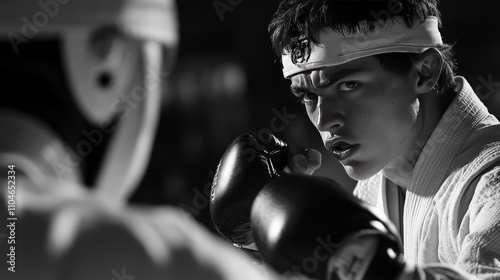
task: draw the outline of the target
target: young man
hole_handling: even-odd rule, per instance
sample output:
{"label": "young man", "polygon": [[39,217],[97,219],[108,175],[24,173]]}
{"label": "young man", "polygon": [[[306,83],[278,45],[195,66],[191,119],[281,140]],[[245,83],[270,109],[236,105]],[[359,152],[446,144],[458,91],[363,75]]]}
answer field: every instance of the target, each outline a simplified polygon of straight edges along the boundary
{"label": "young man", "polygon": [[[291,91],[304,105],[310,120],[320,133],[325,146],[344,167],[349,176],[359,181],[354,193],[363,200],[382,209],[398,227],[403,241],[406,260],[427,271],[447,271],[475,275],[482,279],[500,279],[500,158],[500,126],[498,120],[488,112],[464,78],[454,74],[455,67],[450,46],[443,42],[439,31],[440,15],[435,0],[413,1],[311,1],[283,0],[268,27],[275,51],[282,57],[284,78],[291,80]],[[315,167],[301,168],[297,162],[312,161],[308,156],[295,155],[291,169],[310,173]]]}

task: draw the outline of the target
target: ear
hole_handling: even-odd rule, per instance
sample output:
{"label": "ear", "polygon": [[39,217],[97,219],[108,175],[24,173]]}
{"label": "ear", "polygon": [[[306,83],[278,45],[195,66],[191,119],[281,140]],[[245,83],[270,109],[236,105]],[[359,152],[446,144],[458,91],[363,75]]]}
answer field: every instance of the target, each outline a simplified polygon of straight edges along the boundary
{"label": "ear", "polygon": [[429,48],[420,55],[418,60],[415,64],[415,68],[417,76],[416,85],[416,90],[419,94],[428,92],[432,90],[436,84],[440,76],[441,71],[443,63],[443,58],[441,54],[437,49],[433,48]]}

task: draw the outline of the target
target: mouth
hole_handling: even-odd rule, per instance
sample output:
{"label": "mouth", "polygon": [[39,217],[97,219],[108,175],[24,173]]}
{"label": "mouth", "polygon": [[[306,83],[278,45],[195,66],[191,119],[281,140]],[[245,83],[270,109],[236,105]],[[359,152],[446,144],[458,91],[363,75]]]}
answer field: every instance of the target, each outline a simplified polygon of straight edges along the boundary
{"label": "mouth", "polygon": [[335,141],[329,145],[326,143],[327,144],[327,148],[334,156],[337,160],[341,161],[346,159],[352,155],[354,151],[359,145],[355,145],[342,141]]}

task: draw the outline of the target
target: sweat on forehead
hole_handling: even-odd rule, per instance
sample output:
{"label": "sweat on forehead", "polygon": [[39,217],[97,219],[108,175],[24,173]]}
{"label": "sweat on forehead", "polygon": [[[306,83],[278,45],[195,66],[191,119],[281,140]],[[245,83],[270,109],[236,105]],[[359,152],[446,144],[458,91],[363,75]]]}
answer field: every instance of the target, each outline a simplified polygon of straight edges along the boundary
{"label": "sweat on forehead", "polygon": [[413,27],[409,28],[402,20],[397,18],[393,21],[380,21],[361,29],[357,32],[350,34],[342,34],[331,29],[320,33],[318,45],[312,44],[308,54],[304,49],[307,45],[303,41],[289,52],[285,52],[282,56],[283,70],[284,77],[288,79],[293,75],[310,70],[342,64],[355,59],[379,54],[395,52],[401,52],[420,53],[431,47],[437,47],[443,43],[438,27],[439,23],[437,18],[431,16],[424,20],[415,17]]}

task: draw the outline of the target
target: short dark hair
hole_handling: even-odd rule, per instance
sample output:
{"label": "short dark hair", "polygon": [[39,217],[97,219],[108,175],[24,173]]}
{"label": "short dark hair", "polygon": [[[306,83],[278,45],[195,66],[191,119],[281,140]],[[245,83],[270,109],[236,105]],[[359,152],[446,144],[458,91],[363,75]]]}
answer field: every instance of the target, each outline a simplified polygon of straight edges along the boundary
{"label": "short dark hair", "polygon": [[[437,0],[283,0],[280,4],[271,21],[268,29],[274,51],[279,57],[285,52],[290,52],[297,43],[303,41],[305,37],[310,44],[318,44],[319,35],[323,30],[330,29],[343,34],[353,33],[362,27],[364,23],[379,20],[392,20],[396,17],[402,18],[408,27],[412,27],[415,17],[424,19],[430,16],[437,17],[441,26],[440,13],[437,6]],[[453,57],[452,45],[444,44],[436,48],[442,53],[444,64],[436,88],[437,93],[447,92],[455,86],[454,78],[456,67],[456,63]],[[418,54],[410,53],[389,53],[376,55],[384,69],[400,75],[408,74]]]}

